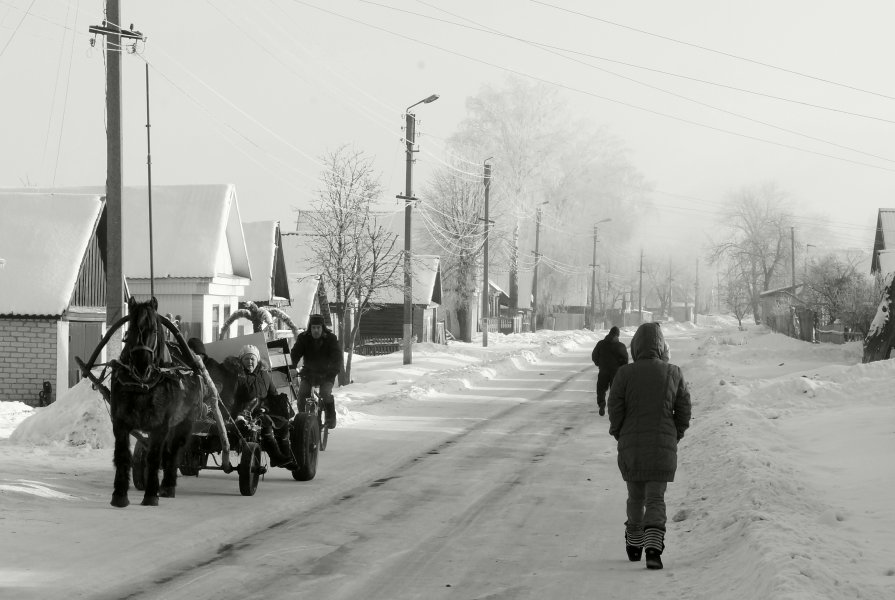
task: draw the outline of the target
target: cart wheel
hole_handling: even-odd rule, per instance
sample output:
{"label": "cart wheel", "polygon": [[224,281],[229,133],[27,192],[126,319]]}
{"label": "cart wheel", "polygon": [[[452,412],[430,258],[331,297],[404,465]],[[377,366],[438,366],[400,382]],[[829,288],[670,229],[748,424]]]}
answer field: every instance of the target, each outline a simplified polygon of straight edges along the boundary
{"label": "cart wheel", "polygon": [[292,473],[294,479],[300,481],[308,481],[313,479],[316,474],[319,451],[320,447],[319,428],[311,413],[299,413],[293,420],[290,440],[297,467]]}
{"label": "cart wheel", "polygon": [[240,462],[238,466],[239,483],[240,493],[245,496],[251,496],[255,494],[260,476],[261,466],[261,448],[257,443],[251,442],[246,442],[242,449],[240,457]]}
{"label": "cart wheel", "polygon": [[138,440],[135,445],[132,457],[132,477],[134,488],[139,491],[144,491],[147,478],[147,457],[148,449],[142,440]]}

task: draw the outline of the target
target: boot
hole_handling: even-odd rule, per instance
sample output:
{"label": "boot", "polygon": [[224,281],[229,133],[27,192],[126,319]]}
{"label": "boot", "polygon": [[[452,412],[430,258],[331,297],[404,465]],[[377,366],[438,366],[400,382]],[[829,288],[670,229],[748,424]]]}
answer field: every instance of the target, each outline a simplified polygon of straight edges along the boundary
{"label": "boot", "polygon": [[625,535],[626,551],[630,562],[637,562],[641,560],[643,549],[643,534],[642,530],[628,531],[626,528]]}
{"label": "boot", "polygon": [[283,456],[276,438],[274,436],[272,430],[268,431],[264,430],[261,434],[260,441],[262,449],[267,453],[271,461],[271,466],[279,466],[290,461],[289,456]]}
{"label": "boot", "polygon": [[324,399],[325,425],[328,429],[334,429],[336,426],[336,415],[334,399],[331,395],[328,398]]}
{"label": "boot", "polygon": [[288,435],[288,428],[286,437],[281,437],[276,440],[281,454],[284,457],[285,461],[281,466],[291,470],[296,467]]}
{"label": "boot", "polygon": [[661,555],[664,549],[664,537],[665,531],[656,527],[644,528],[644,549],[646,557],[646,568],[656,570],[663,568],[663,564],[661,559]]}

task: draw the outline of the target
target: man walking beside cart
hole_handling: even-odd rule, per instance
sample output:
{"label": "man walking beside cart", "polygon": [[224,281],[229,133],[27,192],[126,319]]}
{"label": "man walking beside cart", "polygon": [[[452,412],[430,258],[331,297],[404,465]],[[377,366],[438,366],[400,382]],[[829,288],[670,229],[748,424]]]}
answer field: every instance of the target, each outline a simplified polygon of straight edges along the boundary
{"label": "man walking beside cart", "polygon": [[307,329],[298,335],[290,354],[294,365],[298,365],[300,361],[304,361],[298,375],[301,379],[298,393],[300,401],[311,396],[312,387],[317,383],[320,387],[320,394],[323,404],[327,429],[336,428],[336,416],[333,392],[336,377],[343,369],[344,359],[342,351],[335,334],[326,327],[324,317],[319,314],[313,314],[309,317]]}

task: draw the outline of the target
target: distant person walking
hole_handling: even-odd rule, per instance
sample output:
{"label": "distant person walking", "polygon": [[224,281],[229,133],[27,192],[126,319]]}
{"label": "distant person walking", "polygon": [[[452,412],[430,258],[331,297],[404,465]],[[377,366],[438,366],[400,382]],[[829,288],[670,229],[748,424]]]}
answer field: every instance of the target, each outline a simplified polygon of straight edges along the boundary
{"label": "distant person walking", "polygon": [[668,362],[668,347],[658,323],[643,323],[637,330],[631,342],[632,363],[619,369],[608,398],[609,432],[618,442],[618,465],[628,490],[625,537],[628,560],[639,561],[645,549],[647,569],[661,569],[667,516],[664,496],[668,483],[674,480],[677,463],[677,446],[689,424],[691,413],[690,393],[680,368]]}
{"label": "distant person walking", "polygon": [[620,332],[618,327],[613,326],[602,340],[598,341],[592,352],[592,360],[599,369],[596,390],[600,417],[605,414],[606,402],[606,394],[612,384],[618,368],[628,363],[628,353],[624,343],[619,341]]}

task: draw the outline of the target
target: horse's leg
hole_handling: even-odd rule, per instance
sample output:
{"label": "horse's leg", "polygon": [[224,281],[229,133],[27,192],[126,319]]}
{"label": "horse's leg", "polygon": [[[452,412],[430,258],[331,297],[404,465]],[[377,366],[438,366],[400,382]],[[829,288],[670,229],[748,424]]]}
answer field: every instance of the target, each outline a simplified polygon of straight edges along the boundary
{"label": "horse's leg", "polygon": [[113,423],[113,432],[115,440],[113,459],[115,470],[113,493],[111,505],[115,507],[125,507],[129,505],[128,492],[132,457],[130,447],[130,431],[128,427],[117,423]]}
{"label": "horse's leg", "polygon": [[179,423],[175,425],[169,434],[169,439],[165,446],[163,458],[163,478],[160,489],[160,497],[175,497],[175,492],[177,480],[177,469],[181,461],[183,451],[189,440],[189,436],[192,430],[192,422],[187,420]]}
{"label": "horse's leg", "polygon": [[165,436],[155,429],[149,436],[149,445],[146,459],[147,461],[147,469],[146,482],[143,501],[140,503],[145,506],[158,506],[159,502],[159,485],[158,472],[161,461],[162,447]]}

